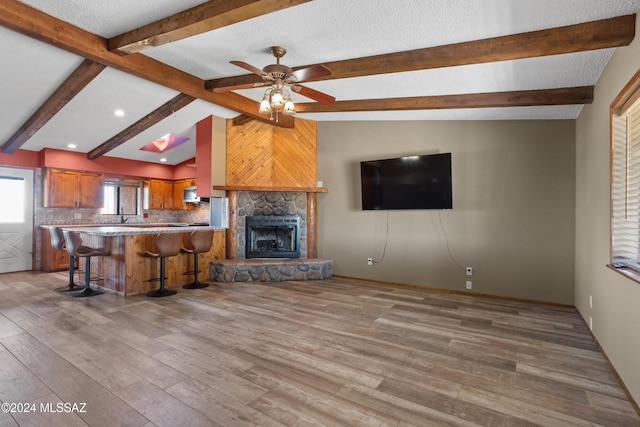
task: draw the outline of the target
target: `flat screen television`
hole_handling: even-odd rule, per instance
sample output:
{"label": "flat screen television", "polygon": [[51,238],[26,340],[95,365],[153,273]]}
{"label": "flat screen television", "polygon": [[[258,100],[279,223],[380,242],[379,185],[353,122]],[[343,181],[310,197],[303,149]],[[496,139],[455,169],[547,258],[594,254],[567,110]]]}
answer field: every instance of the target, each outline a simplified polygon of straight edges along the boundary
{"label": "flat screen television", "polygon": [[383,160],[361,161],[362,210],[424,209],[452,209],[451,153],[410,156]]}

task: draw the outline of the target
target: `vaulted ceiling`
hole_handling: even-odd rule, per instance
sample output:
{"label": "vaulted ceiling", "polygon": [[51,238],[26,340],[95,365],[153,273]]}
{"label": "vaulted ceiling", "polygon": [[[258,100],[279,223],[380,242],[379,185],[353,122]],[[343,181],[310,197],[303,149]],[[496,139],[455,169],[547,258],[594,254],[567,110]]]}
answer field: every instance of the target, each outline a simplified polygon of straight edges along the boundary
{"label": "vaulted ceiling", "polygon": [[[181,0],[114,0],[96,3],[83,0],[5,0],[0,3],[0,44],[3,48],[0,75],[2,124],[0,138],[3,152],[9,154],[21,149],[38,151],[46,147],[65,149],[72,143],[91,160],[103,155],[157,162],[164,156],[169,164],[177,164],[194,156],[194,123],[209,115],[233,118],[239,123],[247,119],[270,120],[257,112],[265,88],[251,88],[262,79],[229,62],[240,61],[259,69],[276,62],[268,48],[278,45],[288,49],[281,62],[295,69],[321,63],[331,70],[331,75],[304,82],[304,86],[337,98],[328,106],[292,92],[298,117],[320,121],[355,120],[463,120],[574,119],[593,98],[593,88],[615,48],[628,45],[635,36],[635,14],[640,8],[640,0],[542,0],[532,1],[494,0],[236,0]],[[143,151],[139,148],[167,134],[186,136],[192,139],[164,153]],[[294,126],[295,118],[281,116],[275,126]],[[249,88],[219,93],[214,89],[232,84]],[[114,116],[114,110],[123,110],[124,116]]]}

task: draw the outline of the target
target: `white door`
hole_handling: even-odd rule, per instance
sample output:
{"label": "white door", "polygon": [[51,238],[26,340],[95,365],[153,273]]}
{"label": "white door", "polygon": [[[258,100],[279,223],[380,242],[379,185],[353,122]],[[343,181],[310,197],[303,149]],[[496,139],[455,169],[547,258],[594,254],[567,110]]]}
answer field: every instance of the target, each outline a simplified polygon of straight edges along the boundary
{"label": "white door", "polygon": [[33,224],[33,169],[5,168],[0,167],[0,273],[28,270],[32,270]]}

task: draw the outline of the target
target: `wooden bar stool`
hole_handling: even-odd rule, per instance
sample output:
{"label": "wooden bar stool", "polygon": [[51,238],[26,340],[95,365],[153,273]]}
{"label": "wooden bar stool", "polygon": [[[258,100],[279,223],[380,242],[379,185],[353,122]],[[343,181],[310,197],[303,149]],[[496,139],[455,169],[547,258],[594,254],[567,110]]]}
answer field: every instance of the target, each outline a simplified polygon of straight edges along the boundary
{"label": "wooden bar stool", "polygon": [[[52,227],[50,230],[50,235],[51,245],[54,250],[62,251],[66,252],[66,245],[64,236],[62,228],[58,227]],[[77,285],[74,283],[75,275],[75,257],[69,254],[69,284],[63,287],[54,289],[59,292],[63,292],[74,291],[82,289],[82,285]]]}
{"label": "wooden bar stool", "polygon": [[177,291],[165,289],[165,258],[175,256],[180,252],[182,245],[182,233],[163,233],[156,236],[155,245],[158,252],[145,251],[144,256],[160,259],[160,287],[158,290],[149,292],[145,295],[149,297],[164,297],[176,294]]}
{"label": "wooden bar stool", "polygon": [[194,274],[194,281],[190,284],[183,285],[183,288],[188,289],[204,288],[210,285],[206,283],[202,283],[198,281],[199,266],[198,261],[198,254],[208,252],[211,248],[214,234],[214,230],[203,230],[192,232],[189,237],[189,241],[192,247],[190,248],[181,248],[183,252],[194,254],[194,269],[183,274]]}
{"label": "wooden bar stool", "polygon": [[[89,297],[102,294],[104,291],[95,290],[90,287],[90,283],[92,279],[91,274],[91,257],[98,256],[107,256],[111,253],[103,248],[93,248],[83,245],[83,241],[79,233],[71,230],[63,230],[63,234],[66,242],[66,249],[70,256],[81,258],[85,258],[85,286],[82,291],[70,294],[73,297]],[[94,281],[102,278],[93,278]]]}

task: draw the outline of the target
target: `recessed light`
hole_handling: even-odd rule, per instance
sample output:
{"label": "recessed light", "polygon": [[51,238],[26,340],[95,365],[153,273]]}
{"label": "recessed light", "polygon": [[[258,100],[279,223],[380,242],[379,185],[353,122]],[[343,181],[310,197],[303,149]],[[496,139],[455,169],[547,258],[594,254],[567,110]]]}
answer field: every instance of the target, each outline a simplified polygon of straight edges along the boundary
{"label": "recessed light", "polygon": [[72,143],[71,143],[67,145],[67,147],[73,149],[77,148],[77,145]]}
{"label": "recessed light", "polygon": [[167,162],[167,159],[165,158],[161,158],[160,161],[163,162]]}
{"label": "recessed light", "polygon": [[125,115],[125,112],[123,110],[117,109],[119,110],[115,110],[114,113],[116,116],[121,117]]}

